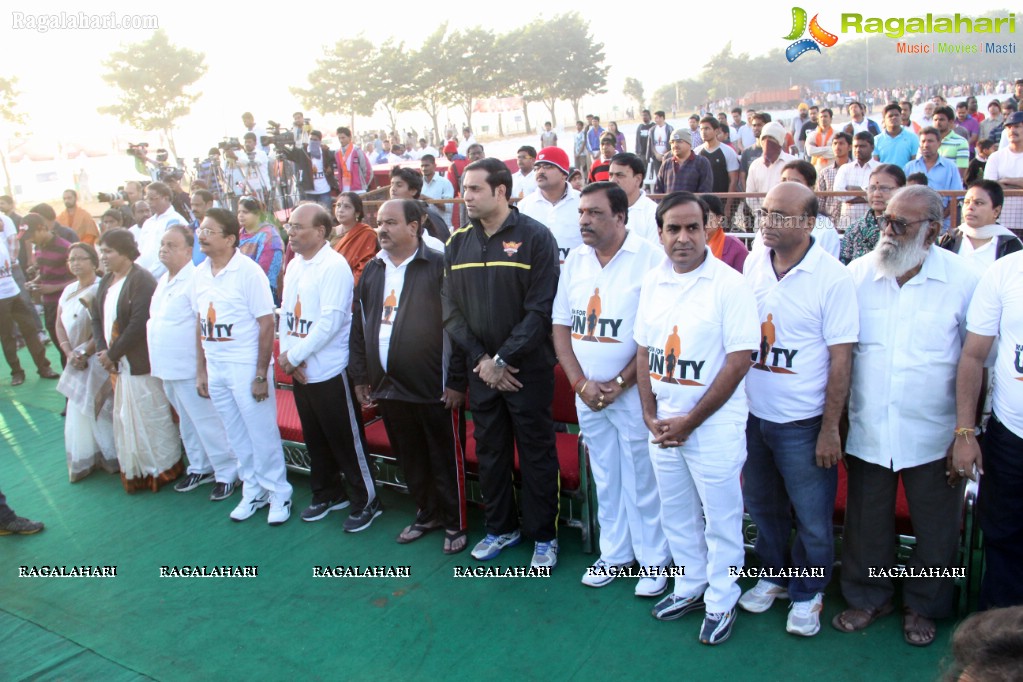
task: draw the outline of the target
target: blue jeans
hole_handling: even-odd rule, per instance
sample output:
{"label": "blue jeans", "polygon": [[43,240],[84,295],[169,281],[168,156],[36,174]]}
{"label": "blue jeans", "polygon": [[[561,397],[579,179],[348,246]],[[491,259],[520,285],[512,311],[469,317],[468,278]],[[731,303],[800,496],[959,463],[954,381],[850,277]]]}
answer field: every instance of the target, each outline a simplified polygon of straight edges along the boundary
{"label": "blue jeans", "polygon": [[[838,475],[837,465],[826,469],[817,466],[815,456],[817,439],[821,428],[821,417],[785,423],[770,422],[749,414],[747,426],[747,458],[743,471],[743,495],[745,506],[758,530],[755,550],[765,569],[822,569],[817,576],[804,575],[790,579],[767,577],[768,582],[787,587],[792,601],[806,601],[823,591],[830,580],[834,558],[833,517]],[[794,524],[796,531],[790,551],[789,541]]]}

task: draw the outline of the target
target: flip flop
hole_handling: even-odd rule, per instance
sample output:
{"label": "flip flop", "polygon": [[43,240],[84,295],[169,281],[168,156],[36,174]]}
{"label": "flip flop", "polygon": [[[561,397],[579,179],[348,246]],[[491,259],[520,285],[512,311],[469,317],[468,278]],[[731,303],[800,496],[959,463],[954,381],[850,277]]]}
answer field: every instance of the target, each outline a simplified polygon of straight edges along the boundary
{"label": "flip flop", "polygon": [[891,603],[887,602],[879,608],[861,609],[849,608],[836,615],[831,622],[833,627],[841,632],[850,633],[863,630],[879,618],[892,613],[894,609]]}
{"label": "flip flop", "polygon": [[905,643],[919,647],[926,647],[933,643],[936,637],[936,628],[934,622],[930,619],[916,612],[909,607],[903,607],[903,631]]}
{"label": "flip flop", "polygon": [[[456,554],[465,550],[468,546],[467,537],[467,530],[451,531],[446,529],[443,553],[450,555]],[[454,546],[461,541],[461,546],[456,549]]]}
{"label": "flip flop", "polygon": [[403,529],[396,539],[398,544],[407,544],[415,541],[419,539],[429,532],[442,528],[442,526],[439,522],[433,521],[425,523],[420,523],[418,521]]}

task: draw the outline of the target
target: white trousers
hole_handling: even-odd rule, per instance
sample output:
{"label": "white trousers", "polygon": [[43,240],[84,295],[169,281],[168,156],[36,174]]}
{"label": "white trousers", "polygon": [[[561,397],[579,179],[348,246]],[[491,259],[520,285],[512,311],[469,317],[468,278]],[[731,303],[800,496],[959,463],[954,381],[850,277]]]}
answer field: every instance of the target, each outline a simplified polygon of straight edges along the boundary
{"label": "white trousers", "polygon": [[237,461],[220,418],[209,399],[202,398],[197,393],[194,378],[179,380],[163,380],[163,387],[168,400],[179,416],[179,428],[188,458],[189,465],[187,470],[189,474],[214,474],[218,483],[234,483],[238,477]]}
{"label": "white trousers", "polygon": [[741,593],[736,576],[730,575],[730,567],[742,568],[744,563],[742,528],[743,503],[740,477],[746,453],[744,424],[713,424],[699,427],[681,448],[663,448],[649,444],[661,502],[662,525],[675,565],[684,568],[685,574],[675,578],[674,593],[683,598],[703,593],[708,614],[729,611],[736,604]]}
{"label": "white trousers", "polygon": [[228,441],[237,458],[238,476],[243,484],[244,499],[255,499],[267,492],[274,493],[278,499],[291,499],[292,487],[287,480],[283,450],[276,418],[276,398],[272,378],[268,380],[269,386],[269,399],[258,403],[251,395],[251,385],[255,375],[253,366],[247,363],[220,363],[207,365],[210,398],[228,436]]}
{"label": "white trousers", "polygon": [[656,480],[647,444],[649,434],[643,422],[638,390],[635,386],[623,393],[614,403],[598,412],[591,411],[577,396],[576,404],[581,430],[589,451],[590,466],[598,498],[599,545],[601,558],[611,564],[625,564],[635,559],[644,567],[666,567],[670,560],[668,544],[660,523],[661,509]]}

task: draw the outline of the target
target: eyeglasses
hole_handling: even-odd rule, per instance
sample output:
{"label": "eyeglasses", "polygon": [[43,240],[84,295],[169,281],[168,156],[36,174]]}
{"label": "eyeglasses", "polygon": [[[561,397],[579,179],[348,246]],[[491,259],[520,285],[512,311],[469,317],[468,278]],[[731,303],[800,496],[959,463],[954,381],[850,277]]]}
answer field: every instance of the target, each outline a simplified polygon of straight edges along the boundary
{"label": "eyeglasses", "polygon": [[787,216],[779,212],[769,212],[764,209],[759,209],[754,212],[755,220],[759,226],[773,228],[781,227],[790,228],[796,227],[798,223],[804,216]]}
{"label": "eyeglasses", "polygon": [[197,234],[206,236],[217,235],[222,235],[225,233],[221,232],[215,231],[210,228],[202,227],[197,230]]}
{"label": "eyeglasses", "polygon": [[897,236],[901,236],[905,235],[910,225],[921,224],[919,223],[930,222],[930,218],[926,218],[915,221],[906,221],[898,219],[893,219],[886,215],[881,215],[877,220],[879,228],[883,233],[890,225],[892,230]]}
{"label": "eyeglasses", "polygon": [[871,185],[867,187],[867,193],[890,193],[894,191],[899,188],[893,186]]}

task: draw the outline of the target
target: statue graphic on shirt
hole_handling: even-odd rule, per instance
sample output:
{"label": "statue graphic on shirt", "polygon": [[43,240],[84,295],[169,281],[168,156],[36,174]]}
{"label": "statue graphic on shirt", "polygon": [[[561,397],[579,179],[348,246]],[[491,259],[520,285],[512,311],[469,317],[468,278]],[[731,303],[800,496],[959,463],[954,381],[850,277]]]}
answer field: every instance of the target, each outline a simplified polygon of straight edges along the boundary
{"label": "statue graphic on shirt", "polygon": [[207,334],[206,338],[211,341],[214,340],[214,327],[216,320],[216,313],[212,301],[210,301],[207,313],[206,322],[206,330]]}
{"label": "statue graphic on shirt", "polygon": [[389,295],[384,299],[383,306],[383,315],[382,324],[394,324],[391,320],[392,315],[395,311],[398,303],[395,293],[395,290],[392,289]]}
{"label": "statue graphic on shirt", "polygon": [[678,383],[673,375],[679,359],[681,351],[681,342],[676,324],[673,328],[672,332],[668,337],[664,348],[665,362],[665,373],[661,380],[662,382],[673,383]]}
{"label": "statue graphic on shirt", "polygon": [[597,342],[595,335],[596,327],[602,311],[601,300],[599,293],[599,288],[594,288],[594,294],[589,298],[586,309],[587,311],[586,317],[587,329],[587,334],[580,339],[583,341],[590,341]]}
{"label": "statue graphic on shirt", "polygon": [[774,345],[776,340],[776,333],[775,326],[773,322],[773,314],[768,313],[766,319],[761,325],[761,335],[760,352],[758,360],[755,366],[760,369],[766,370],[766,361],[767,357]]}

